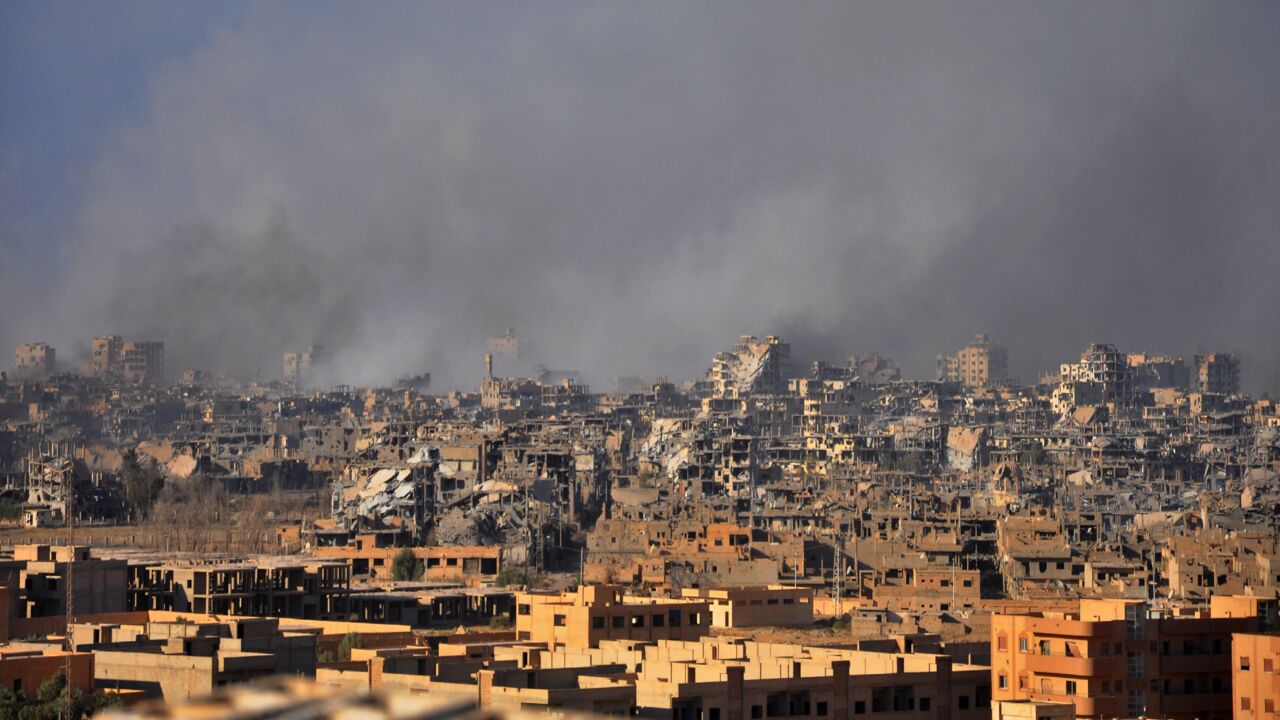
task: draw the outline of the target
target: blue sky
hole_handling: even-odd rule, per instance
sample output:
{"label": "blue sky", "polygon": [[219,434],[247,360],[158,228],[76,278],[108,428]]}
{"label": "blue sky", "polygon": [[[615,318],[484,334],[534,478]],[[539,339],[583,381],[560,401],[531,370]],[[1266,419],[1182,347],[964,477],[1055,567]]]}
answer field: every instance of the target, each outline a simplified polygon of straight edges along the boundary
{"label": "blue sky", "polygon": [[234,27],[244,17],[244,6],[233,3],[199,1],[173,2],[134,0],[83,3],[16,0],[0,4],[0,156],[4,163],[4,221],[10,226],[3,243],[8,251],[17,250],[39,264],[52,261],[49,240],[66,234],[84,194],[84,180],[111,134],[121,126],[136,122],[148,109],[150,82],[155,72],[204,43],[219,28]]}

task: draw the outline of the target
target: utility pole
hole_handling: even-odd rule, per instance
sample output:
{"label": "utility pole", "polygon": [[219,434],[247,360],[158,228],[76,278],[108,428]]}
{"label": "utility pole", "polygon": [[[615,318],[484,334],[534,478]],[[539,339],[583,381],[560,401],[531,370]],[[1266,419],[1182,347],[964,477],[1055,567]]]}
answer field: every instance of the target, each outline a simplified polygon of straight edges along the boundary
{"label": "utility pole", "polygon": [[71,632],[74,619],[74,588],[76,547],[75,542],[75,478],[73,473],[65,478],[64,499],[65,516],[68,532],[68,542],[70,553],[67,564],[67,577],[65,585],[66,597],[64,636],[68,652],[66,656],[64,672],[66,698],[64,703],[63,716],[67,720],[79,720],[72,715],[72,660],[75,647]]}

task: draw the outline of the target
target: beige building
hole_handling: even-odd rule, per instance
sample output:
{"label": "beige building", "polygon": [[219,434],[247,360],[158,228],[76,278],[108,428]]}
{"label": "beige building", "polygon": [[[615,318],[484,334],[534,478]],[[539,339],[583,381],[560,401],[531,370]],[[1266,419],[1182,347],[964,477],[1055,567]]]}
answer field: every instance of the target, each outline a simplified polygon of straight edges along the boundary
{"label": "beige building", "polygon": [[813,623],[813,590],[806,588],[789,588],[780,586],[703,589],[686,589],[681,592],[684,599],[706,601],[710,607],[711,623],[713,627],[732,628],[767,626],[808,627]]}
{"label": "beige building", "polygon": [[1195,360],[1196,372],[1195,385],[1198,392],[1230,395],[1240,391],[1240,361],[1237,355],[1229,353],[1210,353],[1206,355],[1196,355]]}
{"label": "beige building", "polygon": [[307,619],[347,619],[350,588],[350,564],[336,560],[307,562],[269,559],[257,562],[228,563],[139,565],[131,569],[129,593],[132,610],[160,610],[242,616],[268,616]]}
{"label": "beige building", "polygon": [[36,378],[48,376],[55,371],[56,361],[56,349],[43,342],[30,344],[20,344],[16,346],[14,367],[18,378]]}
{"label": "beige building", "polygon": [[78,649],[92,649],[95,660],[94,669],[97,686],[133,690],[170,701],[182,701],[204,696],[223,686],[278,674],[297,675],[315,675],[317,636],[315,632],[281,630],[278,620],[271,618],[244,618],[214,622],[148,622],[144,625],[77,625],[72,628],[72,642]]}
{"label": "beige building", "polygon": [[694,640],[707,634],[710,623],[708,602],[645,598],[623,597],[620,587],[607,585],[585,585],[576,590],[563,593],[521,593],[516,596],[516,640],[543,643],[553,648],[583,648],[595,646],[602,641],[618,639],[652,641],[663,639]]}
{"label": "beige building", "polygon": [[118,335],[98,337],[93,340],[91,361],[85,368],[86,374],[93,377],[112,378],[132,383],[158,382],[164,378],[164,342],[126,340]]}
{"label": "beige building", "polygon": [[283,354],[283,379],[286,384],[302,387],[315,380],[314,373],[329,364],[332,359],[332,354],[324,349],[322,345],[312,345],[304,352],[287,352]]}

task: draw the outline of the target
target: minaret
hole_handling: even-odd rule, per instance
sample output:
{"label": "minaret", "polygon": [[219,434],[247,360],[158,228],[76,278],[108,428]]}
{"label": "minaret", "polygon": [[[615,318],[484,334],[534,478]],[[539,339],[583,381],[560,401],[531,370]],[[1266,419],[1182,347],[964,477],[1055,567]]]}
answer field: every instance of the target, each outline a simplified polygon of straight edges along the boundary
{"label": "minaret", "polygon": [[492,353],[485,353],[485,379],[488,380],[493,378],[493,360]]}

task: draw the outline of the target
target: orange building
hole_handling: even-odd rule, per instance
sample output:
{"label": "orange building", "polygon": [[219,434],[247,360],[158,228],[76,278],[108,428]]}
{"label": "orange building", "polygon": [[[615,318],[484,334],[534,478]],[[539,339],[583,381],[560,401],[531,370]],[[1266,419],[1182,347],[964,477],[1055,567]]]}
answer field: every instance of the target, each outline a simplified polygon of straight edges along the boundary
{"label": "orange building", "polygon": [[0,685],[15,692],[22,691],[32,696],[44,682],[60,674],[65,674],[70,666],[70,683],[73,688],[87,694],[94,690],[94,655],[88,652],[67,652],[62,650],[35,648],[0,648]]}
{"label": "orange building", "polygon": [[1280,712],[1280,635],[1247,634],[1237,633],[1232,636],[1232,705],[1234,720],[1275,720]]}
{"label": "orange building", "polygon": [[1271,598],[1219,598],[1209,610],[1155,611],[1139,600],[1081,600],[1079,612],[992,616],[992,683],[994,700],[1025,700],[1074,703],[1077,718],[1158,716],[1180,720],[1226,720],[1231,714],[1231,633],[1255,631],[1277,602]]}
{"label": "orange building", "polygon": [[[470,579],[481,581],[494,581],[502,569],[502,548],[498,546],[429,546],[411,548],[412,554],[422,563],[423,571],[422,580],[461,582]],[[366,575],[378,579],[391,579],[394,557],[403,549],[383,543],[376,535],[358,535],[353,545],[317,547],[314,552],[315,557],[327,559],[346,559],[350,561],[353,575]]]}
{"label": "orange building", "polygon": [[518,593],[516,599],[517,608],[516,623],[517,640],[545,643],[552,648],[582,648],[595,647],[603,640],[696,640],[708,634],[710,625],[710,607],[706,601],[687,601],[658,598],[624,598],[618,586],[588,585],[566,593]]}

